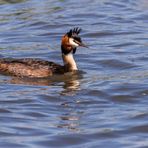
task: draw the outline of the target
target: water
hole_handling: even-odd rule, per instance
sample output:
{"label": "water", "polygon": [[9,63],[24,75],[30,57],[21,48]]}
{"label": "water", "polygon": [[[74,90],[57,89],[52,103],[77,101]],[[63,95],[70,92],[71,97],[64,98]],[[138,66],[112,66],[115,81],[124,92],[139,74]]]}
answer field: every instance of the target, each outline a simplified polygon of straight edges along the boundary
{"label": "water", "polygon": [[47,80],[21,79],[0,75],[0,147],[5,148],[34,148],[57,147],[96,148],[100,147],[105,148],[117,148],[121,147],[132,148],[144,148],[148,147],[148,87],[148,45],[147,41],[148,37],[148,0],[120,0],[116,1],[108,0],[84,0],[78,1],[68,0],[46,0],[42,1],[36,0],[0,0],[0,57],[12,57],[16,58],[33,57],[54,61],[58,63],[62,63],[60,51],[60,43],[61,37],[65,32],[74,27],[81,27],[83,30],[81,34],[83,41],[89,45],[90,49],[80,48],[76,54],[76,58],[79,68],[83,71],[77,76],[72,76],[68,74],[65,76],[56,76]]}

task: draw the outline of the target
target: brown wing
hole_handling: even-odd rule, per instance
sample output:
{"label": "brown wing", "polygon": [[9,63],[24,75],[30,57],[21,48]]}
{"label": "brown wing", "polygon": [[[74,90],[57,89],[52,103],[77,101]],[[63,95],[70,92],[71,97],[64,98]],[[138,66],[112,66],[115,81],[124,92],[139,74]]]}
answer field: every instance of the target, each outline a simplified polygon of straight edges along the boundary
{"label": "brown wing", "polygon": [[5,59],[0,59],[0,73],[3,74],[12,75],[22,77],[47,77],[53,75],[55,73],[56,73],[62,72],[62,66],[55,63],[39,59],[33,59],[29,58],[21,59],[13,59],[3,58]]}

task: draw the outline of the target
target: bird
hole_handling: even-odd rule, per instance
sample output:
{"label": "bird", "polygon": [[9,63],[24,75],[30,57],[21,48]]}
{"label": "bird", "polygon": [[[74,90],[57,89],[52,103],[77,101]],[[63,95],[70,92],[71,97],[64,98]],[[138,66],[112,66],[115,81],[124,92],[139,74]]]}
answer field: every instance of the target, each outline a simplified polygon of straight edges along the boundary
{"label": "bird", "polygon": [[18,77],[38,78],[43,78],[52,76],[56,74],[64,74],[68,72],[78,71],[78,68],[73,56],[76,52],[77,48],[80,46],[85,47],[87,48],[88,46],[83,43],[81,38],[79,35],[80,31],[81,33],[81,28],[77,27],[76,27],[72,29],[71,29],[65,34],[63,36],[61,40],[61,53],[63,61],[63,65],[58,64],[54,62],[49,61],[38,58],[24,58],[20,59],[10,58],[1,58],[0,61],[0,74]]}

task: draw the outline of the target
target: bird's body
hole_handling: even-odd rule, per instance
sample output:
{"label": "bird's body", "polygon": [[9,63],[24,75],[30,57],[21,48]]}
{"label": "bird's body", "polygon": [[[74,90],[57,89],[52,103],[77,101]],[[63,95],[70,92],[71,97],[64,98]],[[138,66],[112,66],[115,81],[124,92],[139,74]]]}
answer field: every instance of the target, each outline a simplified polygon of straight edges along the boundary
{"label": "bird's body", "polygon": [[65,70],[64,71],[64,67],[60,65],[53,62],[47,61],[40,59],[24,58],[26,59],[17,59],[3,58],[5,59],[0,59],[0,73],[3,74],[15,76],[22,77],[39,77],[37,78],[52,76],[54,74],[63,74]]}
{"label": "bird's body", "polygon": [[76,63],[73,57],[73,55],[76,51],[76,48],[79,46],[86,46],[81,42],[81,38],[78,35],[80,31],[81,30],[77,28],[73,28],[75,29],[71,30],[62,37],[61,48],[63,61],[64,65],[63,66],[55,63],[53,62],[47,61],[40,59],[26,58],[22,59],[4,58],[0,59],[0,73],[2,74],[15,76],[20,77],[33,77],[40,78],[47,77],[51,76],[55,74],[63,74],[67,72],[72,71],[78,70],[77,67]]}

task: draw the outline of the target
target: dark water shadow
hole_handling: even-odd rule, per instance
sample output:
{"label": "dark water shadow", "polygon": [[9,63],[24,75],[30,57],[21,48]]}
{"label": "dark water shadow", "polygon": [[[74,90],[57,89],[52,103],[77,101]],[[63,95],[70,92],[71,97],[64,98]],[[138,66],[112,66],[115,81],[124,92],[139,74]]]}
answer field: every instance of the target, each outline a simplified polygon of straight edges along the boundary
{"label": "dark water shadow", "polygon": [[19,3],[27,1],[28,0],[1,0],[0,3],[10,3],[8,4],[15,3]]}

